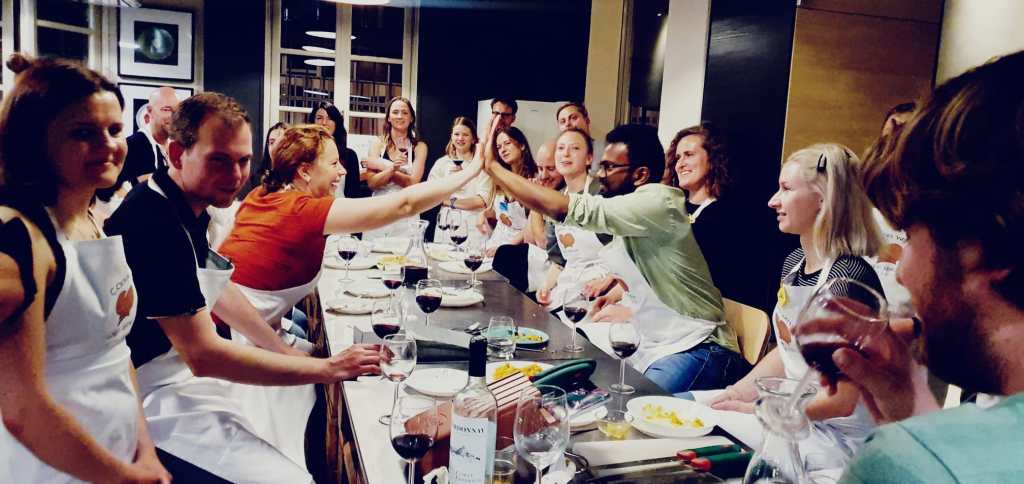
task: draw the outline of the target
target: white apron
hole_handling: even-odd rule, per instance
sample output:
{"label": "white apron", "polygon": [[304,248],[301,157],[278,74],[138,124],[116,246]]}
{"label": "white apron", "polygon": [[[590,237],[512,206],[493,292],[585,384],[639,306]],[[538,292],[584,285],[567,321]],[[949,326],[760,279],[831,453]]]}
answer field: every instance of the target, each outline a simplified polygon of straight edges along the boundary
{"label": "white apron", "polygon": [[[122,461],[130,462],[134,459],[138,437],[139,400],[132,383],[130,351],[124,340],[133,325],[136,311],[136,300],[132,275],[126,260],[121,236],[104,237],[98,240],[71,241],[58,231],[57,238],[66,259],[66,272],[61,291],[45,322],[46,354],[45,380],[49,394],[60,406],[71,414],[93,439]],[[61,483],[82,482],[41,462],[2,426],[0,426],[0,448],[4,451],[0,465],[0,480],[13,483]]]}
{"label": "white apron", "polygon": [[905,232],[893,229],[877,209],[873,209],[873,215],[877,225],[883,237],[883,245],[877,256],[865,258],[873,267],[880,280],[888,305],[890,313],[897,316],[906,317],[915,314],[911,303],[909,291],[897,281],[896,276],[897,265],[907,241]]}
{"label": "white apron", "polygon": [[494,207],[497,223],[486,247],[490,249],[509,244],[518,237],[526,226],[528,221],[526,210],[519,202],[508,201],[503,195],[495,200]]}
{"label": "white apron", "polygon": [[[312,482],[311,475],[270,444],[258,437],[253,424],[247,418],[239,397],[239,385],[225,380],[195,376],[174,348],[137,368],[139,384],[144,396],[143,406],[151,436],[157,447],[224,479],[237,483]],[[213,305],[230,280],[233,268],[228,261],[212,250],[208,250],[206,267],[201,268],[196,264],[197,278],[208,308]],[[159,194],[166,196],[150,177],[147,185]]]}
{"label": "white apron", "polygon": [[[875,426],[869,412],[861,401],[850,416],[812,422],[810,437],[801,442],[801,451],[805,458],[810,454],[819,454],[818,459],[808,459],[825,468],[843,468],[849,460],[860,448]],[[810,368],[800,353],[792,336],[792,332],[797,322],[799,314],[819,288],[823,287],[826,282],[834,261],[828,260],[818,275],[818,283],[814,286],[795,286],[784,282],[780,285],[779,298],[772,317],[773,329],[787,378],[800,380]],[[796,274],[804,263],[802,259],[794,267],[789,276]]]}
{"label": "white apron", "polygon": [[[598,238],[596,233],[574,226],[556,223],[553,228],[561,254],[565,260],[565,264],[557,279],[556,286],[552,289],[548,309],[556,309],[562,306],[566,300],[576,292],[582,289],[581,284],[604,275],[606,271],[599,252],[605,247]],[[589,187],[591,179],[588,174],[584,187]]]}
{"label": "white apron", "polygon": [[629,256],[622,238],[616,236],[612,242],[602,248],[599,254],[610,272],[619,276],[629,287],[629,298],[624,298],[623,304],[633,310],[633,322],[637,325],[642,338],[639,350],[626,361],[641,373],[645,372],[655,361],[664,357],[688,350],[705,341],[721,322],[708,321],[682,315],[663,303]]}
{"label": "white apron", "polygon": [[[305,431],[309,417],[315,403],[315,386],[311,384],[295,386],[267,386],[238,384],[241,402],[258,436],[270,443],[300,466],[305,467]],[[240,285],[236,285],[246,296],[264,320],[277,330],[279,335],[288,336],[294,339],[294,335],[283,333],[281,326],[282,317],[290,311],[293,306],[314,290],[320,278],[319,272],[311,281],[303,285],[276,291],[257,290]],[[232,329],[232,339],[242,344],[252,344],[241,334]]]}
{"label": "white apron", "polygon": [[[394,237],[406,238],[414,235],[408,223],[409,218],[402,218],[382,227],[364,232],[364,240],[371,240]],[[393,182],[389,182],[388,184],[376,190],[372,193],[373,197],[383,196],[402,191],[402,187]],[[410,168],[410,163],[407,163],[398,169],[408,176]],[[383,157],[382,161],[390,161]]]}

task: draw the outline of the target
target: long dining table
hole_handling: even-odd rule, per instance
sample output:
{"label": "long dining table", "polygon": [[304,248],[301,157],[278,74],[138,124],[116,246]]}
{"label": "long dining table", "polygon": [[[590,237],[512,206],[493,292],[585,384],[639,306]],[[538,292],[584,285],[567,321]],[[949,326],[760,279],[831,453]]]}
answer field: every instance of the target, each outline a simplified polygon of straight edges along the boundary
{"label": "long dining table", "polygon": [[[586,339],[581,330],[576,342],[583,346],[583,352],[571,352],[566,349],[572,339],[572,328],[509,284],[507,280],[493,271],[478,273],[483,302],[469,307],[457,308],[443,307],[430,315],[430,327],[460,330],[477,321],[484,330],[491,316],[511,316],[518,326],[539,329],[549,335],[549,343],[540,351],[517,349],[513,359],[554,364],[574,359],[593,359],[598,363],[590,381],[602,389],[619,380],[619,360]],[[374,376],[343,382],[342,412],[348,416],[342,421],[354,441],[354,456],[357,473],[365,484],[393,484],[405,481],[405,465],[392,448],[388,434],[388,427],[379,423],[378,418],[390,412],[395,384]],[[356,343],[376,343],[380,341],[372,331],[369,315],[340,314],[329,310],[331,300],[343,292],[346,286],[379,279],[380,271],[376,268],[349,271],[352,282],[340,282],[345,270],[325,266],[318,288],[325,305],[325,328],[333,355]],[[636,393],[626,396],[614,395],[609,405],[623,406],[630,397],[668,394],[627,364],[625,381],[636,388]],[[451,285],[467,280],[470,275],[448,272],[440,268],[436,260],[430,260],[429,277]],[[599,431],[592,429],[572,435],[570,448],[576,443],[606,440]],[[416,368],[445,367],[467,370],[467,361],[442,361],[417,364]],[[732,443],[741,442],[717,427],[712,433]],[[408,317],[414,320],[422,318],[424,314],[412,302]],[[625,440],[642,440],[650,438],[631,428]],[[722,482],[712,475],[706,475],[706,479],[685,482]],[[329,242],[325,258],[336,257]],[[520,471],[516,482],[531,482]],[[414,392],[406,387],[405,392]]]}

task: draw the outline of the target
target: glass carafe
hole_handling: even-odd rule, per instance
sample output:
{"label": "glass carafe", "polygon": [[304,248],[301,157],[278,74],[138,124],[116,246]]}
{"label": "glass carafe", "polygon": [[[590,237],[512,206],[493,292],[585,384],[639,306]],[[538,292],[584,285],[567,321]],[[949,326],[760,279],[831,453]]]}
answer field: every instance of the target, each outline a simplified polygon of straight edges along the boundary
{"label": "glass carafe", "polygon": [[408,251],[405,253],[404,272],[404,285],[407,287],[414,287],[418,281],[428,278],[428,260],[424,240],[426,230],[429,223],[426,220],[417,219],[409,221],[410,227],[410,242]]}
{"label": "glass carafe", "polygon": [[817,391],[816,387],[810,386],[805,390],[793,409],[787,408],[791,396],[797,387],[799,382],[793,379],[770,377],[756,379],[759,395],[755,408],[755,414],[764,430],[762,443],[750,462],[743,480],[744,484],[810,484],[814,482],[808,476],[799,448],[799,442],[810,435],[810,423],[805,414],[805,408]]}

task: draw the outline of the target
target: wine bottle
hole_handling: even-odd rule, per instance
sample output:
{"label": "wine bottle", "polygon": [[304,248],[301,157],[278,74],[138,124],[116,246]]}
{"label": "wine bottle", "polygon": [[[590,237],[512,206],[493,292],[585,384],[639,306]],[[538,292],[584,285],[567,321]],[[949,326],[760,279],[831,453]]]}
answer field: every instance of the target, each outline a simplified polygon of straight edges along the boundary
{"label": "wine bottle", "polygon": [[492,480],[496,440],[497,402],[485,382],[487,341],[484,336],[477,336],[470,341],[469,382],[454,398],[452,409],[452,425],[450,439],[449,474],[449,484],[490,484]]}

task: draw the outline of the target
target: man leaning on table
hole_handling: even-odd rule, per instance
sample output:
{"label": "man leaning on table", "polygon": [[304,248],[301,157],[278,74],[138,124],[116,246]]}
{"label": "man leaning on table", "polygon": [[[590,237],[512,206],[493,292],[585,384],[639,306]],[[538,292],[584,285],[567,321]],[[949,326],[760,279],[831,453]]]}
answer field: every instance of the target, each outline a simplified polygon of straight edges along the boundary
{"label": "man leaning on table", "polygon": [[[859,387],[876,420],[893,423],[879,428],[846,470],[843,483],[1020,483],[1024,470],[1024,314],[1024,72],[1024,50],[981,66],[941,85],[905,127],[898,140],[882,154],[883,171],[865,182],[870,196],[887,218],[908,234],[896,277],[909,291],[921,321],[916,325],[927,370],[967,390],[1002,395],[1003,401],[985,410],[971,403],[943,411],[928,390],[926,372],[912,357],[913,350],[890,330],[869,341],[862,354],[845,348],[832,355],[837,364]],[[829,330],[834,330],[835,322],[820,322]]]}
{"label": "man leaning on table", "polygon": [[719,388],[735,381],[746,367],[739,354],[735,335],[724,323],[721,295],[713,284],[704,258],[690,228],[685,207],[685,195],[681,190],[658,183],[664,170],[664,151],[654,128],[638,125],[622,125],[613,130],[606,136],[606,146],[598,175],[603,196],[586,194],[567,194],[537,185],[511,172],[492,160],[485,160],[485,168],[490,176],[521,203],[561,223],[616,237],[601,252],[611,271],[621,277],[638,299],[630,309],[644,339],[630,363],[662,387],[672,391]]}
{"label": "man leaning on table", "polygon": [[[158,171],[144,183],[136,186],[106,224],[106,232],[123,237],[126,257],[137,285],[139,316],[127,339],[137,371],[146,420],[163,463],[179,482],[313,482],[303,463],[294,462],[255,433],[252,420],[242,409],[232,382],[260,385],[295,385],[336,382],[379,370],[375,347],[357,345],[327,360],[296,355],[259,316],[243,294],[230,281],[232,264],[209,248],[206,232],[210,219],[206,208],[228,206],[248,176],[252,152],[251,126],[247,114],[235,100],[221,94],[207,92],[182,102],[172,121],[169,166]],[[265,349],[237,344],[218,336],[209,312],[214,309],[225,322]]]}

